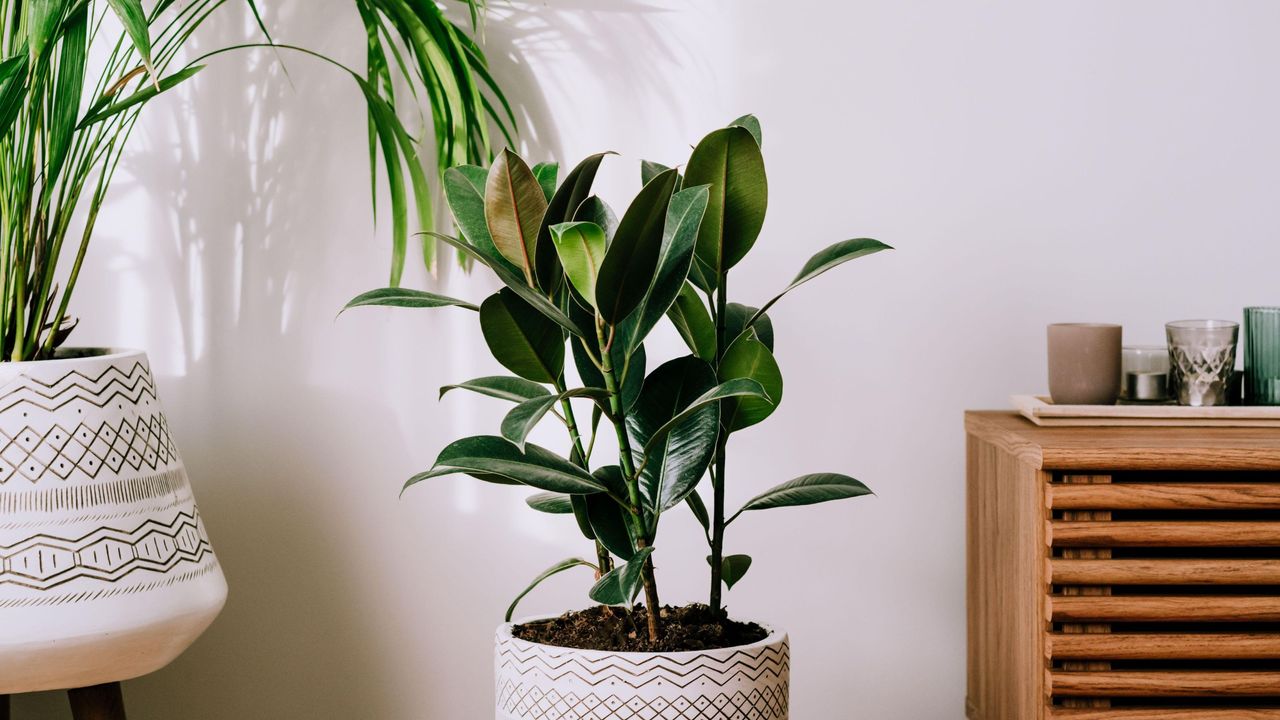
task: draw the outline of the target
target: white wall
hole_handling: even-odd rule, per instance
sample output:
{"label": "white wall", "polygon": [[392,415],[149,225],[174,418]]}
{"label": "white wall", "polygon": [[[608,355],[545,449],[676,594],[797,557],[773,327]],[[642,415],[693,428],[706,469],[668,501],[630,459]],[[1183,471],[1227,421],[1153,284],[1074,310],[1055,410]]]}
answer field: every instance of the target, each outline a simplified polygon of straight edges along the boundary
{"label": "white wall", "polygon": [[[877,498],[746,518],[731,531],[730,549],[755,555],[756,565],[729,601],[733,613],[780,622],[793,633],[795,718],[960,719],[964,678],[963,408],[1006,406],[1008,394],[1044,389],[1043,325],[1056,320],[1122,321],[1130,341],[1159,341],[1162,321],[1187,316],[1237,317],[1243,304],[1280,302],[1280,109],[1276,2],[808,1],[551,0],[498,8],[486,31],[496,70],[526,114],[531,155],[571,162],[595,150],[616,149],[599,186],[619,206],[637,189],[639,158],[679,163],[702,134],[749,110],[762,119],[772,198],[762,241],[734,277],[737,299],[758,302],[787,281],[810,252],[846,236],[877,236],[900,250],[857,262],[793,294],[773,312],[788,394],[776,416],[735,439],[730,496],[737,501],[804,470],[846,470],[875,487]],[[332,70],[296,57],[289,60],[293,89],[262,54],[219,60],[185,94],[157,102],[102,227],[76,308],[85,318],[78,341],[147,347],[232,593],[225,614],[181,661],[125,687],[134,718],[418,718],[475,720],[490,713],[490,635],[511,595],[538,569],[586,548],[562,519],[531,516],[512,489],[446,479],[396,498],[399,484],[455,436],[493,430],[503,408],[479,398],[434,399],[436,386],[494,371],[471,316],[461,311],[334,313],[350,297],[383,281],[388,243],[370,228],[362,109],[353,88]],[[269,9],[279,36],[361,63],[360,31],[348,0],[289,0]],[[666,524],[658,560],[667,599],[702,598],[705,568],[693,523],[681,516]],[[530,597],[524,610],[543,613],[582,604],[587,577],[567,575]],[[447,269],[437,284],[414,274],[410,283],[480,300],[495,284]],[[21,698],[15,717],[64,717],[59,697]],[[244,36],[238,16],[211,32],[209,43]],[[670,334],[657,338],[654,355],[677,352]]]}

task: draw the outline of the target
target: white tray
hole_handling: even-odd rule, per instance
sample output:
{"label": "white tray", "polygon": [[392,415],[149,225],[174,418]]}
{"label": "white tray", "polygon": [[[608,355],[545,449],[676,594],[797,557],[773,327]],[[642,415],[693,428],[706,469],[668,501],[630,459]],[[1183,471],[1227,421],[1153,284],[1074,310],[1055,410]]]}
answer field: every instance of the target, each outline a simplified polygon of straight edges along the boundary
{"label": "white tray", "polygon": [[1193,427],[1280,427],[1280,406],[1231,406],[1199,407],[1153,404],[1095,405],[1055,405],[1049,397],[1027,395],[1014,395],[1011,401],[1021,414],[1039,426],[1136,426]]}

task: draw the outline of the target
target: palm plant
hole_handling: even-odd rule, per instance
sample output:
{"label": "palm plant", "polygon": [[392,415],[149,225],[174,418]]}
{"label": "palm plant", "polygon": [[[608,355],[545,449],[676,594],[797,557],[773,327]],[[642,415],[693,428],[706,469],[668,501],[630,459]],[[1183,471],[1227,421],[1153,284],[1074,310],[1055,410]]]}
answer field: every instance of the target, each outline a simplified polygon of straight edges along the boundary
{"label": "palm plant", "polygon": [[[728,273],[752,248],[763,224],[768,195],[757,120],[748,115],[705,137],[695,148],[682,178],[676,169],[643,163],[643,187],[620,218],[590,190],[603,154],[585,159],[558,185],[555,165],[530,166],[508,149],[487,170],[473,166],[454,167],[445,174],[446,194],[462,237],[437,236],[491,270],[506,287],[478,304],[423,291],[386,287],[357,296],[348,306],[457,307],[476,312],[488,349],[514,376],[488,376],[449,386],[516,403],[501,423],[500,434],[466,437],[445,446],[430,469],[411,478],[405,488],[442,475],[465,474],[487,482],[525,485],[541,491],[527,498],[534,510],[573,515],[583,535],[596,543],[598,562],[572,557],[542,572],[515,602],[545,578],[575,566],[594,567],[598,578],[588,595],[598,603],[629,606],[644,592],[648,641],[656,645],[663,636],[654,555],[662,515],[687,506],[706,530],[712,581],[710,604],[720,614],[721,585],[733,586],[751,565],[748,556],[724,554],[725,528],[744,512],[855,497],[871,492],[859,480],[836,472],[804,475],[765,491],[727,518],[724,506],[729,435],[768,418],[782,398],[782,377],[773,355],[773,327],[767,311],[787,292],[842,263],[889,248],[866,237],[837,243],[813,256],[783,291],[759,308],[728,302]],[[691,351],[646,372],[645,338],[665,316],[673,323]],[[560,454],[527,441],[531,429],[551,415],[567,428],[568,451]],[[599,433],[613,434],[619,452],[599,463],[592,455]],[[591,402],[590,438],[575,417],[573,401]],[[696,488],[709,473],[715,500],[709,513]],[[571,355],[580,383],[569,386],[567,357]]]}
{"label": "palm plant", "polygon": [[[489,163],[494,155],[490,125],[510,144],[516,124],[515,116],[500,86],[489,72],[486,54],[466,30],[450,20],[436,2],[429,0],[355,0],[368,37],[366,91],[382,102],[370,104],[369,127],[370,164],[375,188],[379,147],[390,190],[393,240],[390,285],[398,286],[406,261],[410,207],[416,207],[418,223],[423,230],[434,230],[433,194],[421,174],[416,152],[403,152],[392,124],[394,120],[379,108],[396,109],[398,83],[409,90],[408,102],[418,114],[421,125],[429,124],[439,176],[452,166]],[[482,0],[460,0],[467,7],[472,34],[478,31],[484,4]],[[428,270],[434,263],[437,243],[430,235],[422,235],[421,253]],[[410,203],[401,162],[408,166],[413,199]],[[429,121],[421,116],[423,103],[429,108]]]}
{"label": "palm plant", "polygon": [[[198,73],[209,56],[250,46],[223,48],[181,65],[178,60],[189,38],[228,0],[159,0],[148,10],[140,0],[0,0],[0,217],[0,359],[19,361],[49,357],[75,326],[68,309],[103,202],[140,114],[150,101]],[[390,189],[393,232],[392,285],[398,283],[404,260],[410,209],[415,206],[422,227],[432,228],[432,188],[419,157],[418,146],[396,113],[395,76],[403,76],[411,88],[429,97],[437,155],[441,163],[487,162],[489,150],[488,119],[506,135],[515,122],[499,88],[488,73],[483,52],[460,28],[447,20],[436,3],[419,0],[355,0],[369,31],[369,65],[365,77],[350,71],[362,90],[369,109],[371,163],[382,158]],[[245,0],[263,34],[262,46],[285,48],[272,43],[254,0]],[[478,22],[478,0],[468,0],[473,25]],[[494,111],[489,94],[505,109],[505,120]],[[426,243],[423,253],[430,264],[433,244]],[[328,58],[303,48],[290,47],[331,62]],[[412,185],[412,200],[406,192],[406,173]]]}

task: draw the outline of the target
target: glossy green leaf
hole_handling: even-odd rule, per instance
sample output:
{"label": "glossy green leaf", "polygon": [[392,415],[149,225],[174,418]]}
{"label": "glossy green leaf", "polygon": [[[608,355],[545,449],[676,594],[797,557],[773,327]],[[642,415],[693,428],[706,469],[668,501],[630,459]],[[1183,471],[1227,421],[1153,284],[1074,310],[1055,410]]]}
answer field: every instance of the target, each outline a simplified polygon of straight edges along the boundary
{"label": "glossy green leaf", "polygon": [[633,448],[641,448],[644,459],[639,481],[642,498],[648,510],[656,515],[682,502],[695,487],[707,468],[714,453],[720,418],[718,403],[707,403],[691,408],[694,401],[716,386],[715,373],[709,363],[692,356],[685,356],[668,361],[657,368],[646,378],[639,397],[627,418],[627,428]]}
{"label": "glossy green leaf", "polygon": [[528,435],[556,404],[567,398],[592,396],[604,401],[608,394],[593,388],[575,388],[559,395],[537,397],[519,403],[507,413],[501,424],[501,435],[523,450]]}
{"label": "glossy green leaf", "polygon": [[519,403],[527,400],[551,395],[550,390],[540,384],[533,381],[518,377],[500,376],[485,376],[457,384],[440,387],[439,396],[441,398],[452,389],[463,389],[490,397]]}
{"label": "glossy green leaf", "polygon": [[517,276],[523,271],[509,262],[494,246],[485,215],[484,194],[488,171],[481,167],[468,165],[448,169],[443,175],[442,182],[445,197],[458,228],[464,239],[495,263],[499,264]]}
{"label": "glossy green leaf", "polygon": [[604,576],[591,588],[589,595],[592,600],[605,605],[631,605],[642,586],[643,578],[642,570],[645,561],[653,551],[653,547],[647,547],[635,553],[632,560],[616,567]]}
{"label": "glossy green leaf", "polygon": [[603,229],[606,237],[606,247],[616,232],[618,221],[617,217],[610,206],[597,196],[591,196],[582,202],[575,213],[573,219],[577,221],[591,222]]}
{"label": "glossy green leaf", "polygon": [[560,400],[559,396],[552,395],[532,399],[519,403],[507,413],[502,422],[500,428],[503,437],[523,450],[528,435],[545,416]]}
{"label": "glossy green leaf", "polygon": [[543,191],[546,199],[550,201],[556,189],[559,166],[557,162],[542,162],[537,164],[531,169]]}
{"label": "glossy green leaf", "polygon": [[835,473],[818,473],[801,476],[770,489],[748,501],[733,517],[735,518],[745,511],[814,504],[872,494],[869,488],[859,481],[846,475]]}
{"label": "glossy green leaf", "polygon": [[[752,559],[749,555],[737,554],[722,557],[722,566],[721,578],[729,590],[746,574],[752,563]],[[713,557],[709,555],[706,559],[709,564],[713,564]]]}
{"label": "glossy green leaf", "polygon": [[595,542],[597,539],[590,523],[586,499],[588,495],[575,494],[569,496],[573,514],[580,531],[586,539]]}
{"label": "glossy green leaf", "polygon": [[729,126],[738,126],[747,129],[751,134],[758,145],[762,146],[762,130],[758,118],[751,114],[747,114],[729,123]]}
{"label": "glossy green leaf", "polygon": [[681,289],[679,294],[667,313],[668,317],[679,334],[691,351],[698,357],[709,362],[714,361],[716,350],[716,331],[714,323],[707,308],[693,285],[686,283]]}
{"label": "glossy green leaf", "polygon": [[783,379],[779,368],[771,352],[766,345],[752,335],[743,335],[729,345],[722,359],[718,372],[721,382],[726,383],[731,380],[743,378],[754,380],[762,387],[768,399],[754,397],[738,398],[726,401],[722,409],[722,423],[731,432],[743,429],[760,422],[770,415],[781,401],[783,394]]}
{"label": "glossy green leaf", "polygon": [[343,311],[356,307],[369,306],[381,306],[405,308],[432,308],[452,306],[478,311],[480,307],[465,301],[429,292],[400,288],[380,288],[360,294],[346,304]]}
{"label": "glossy green leaf", "polygon": [[572,500],[573,496],[559,493],[545,492],[539,492],[526,498],[525,502],[530,508],[540,512],[551,514],[573,514]]}
{"label": "glossy green leaf", "polygon": [[598,570],[594,564],[578,558],[569,558],[558,563],[543,571],[521,592],[515,598],[509,606],[504,616],[504,622],[511,622],[518,603],[542,582],[555,575],[575,567],[584,566]]}
{"label": "glossy green leaf", "polygon": [[672,168],[653,161],[641,160],[641,174],[642,186],[647,184],[654,178]]}
{"label": "glossy green leaf", "polygon": [[634,352],[665,314],[685,286],[693,256],[694,246],[707,204],[708,194],[707,186],[685,188],[674,194],[670,201],[656,268],[649,285],[639,304],[627,320],[625,333],[629,352]]}
{"label": "glossy green leaf", "polygon": [[867,238],[861,238],[838,242],[818,252],[807,261],[795,278],[783,291],[768,301],[758,314],[765,312],[790,291],[829,270],[844,263],[869,255],[894,248],[876,240]]}
{"label": "glossy green leaf", "polygon": [[768,315],[764,313],[757,315],[760,309],[737,303],[728,303],[726,307],[726,337],[730,344],[746,331],[748,322],[755,318],[751,325],[755,335],[770,351],[774,351],[774,336],[772,322]]}
{"label": "glossy green leaf", "polygon": [[491,353],[506,368],[517,375],[536,382],[554,383],[564,369],[564,338],[559,326],[520,298],[508,287],[484,300],[480,308],[480,322],[483,335]]}
{"label": "glossy green leaf", "polygon": [[767,206],[767,183],[764,164],[759,145],[748,130],[738,125],[712,132],[697,145],[686,168],[685,183],[689,185],[710,184],[710,198],[696,247],[696,258],[701,272],[693,278],[706,290],[714,289],[719,273],[727,271],[743,258],[755,243],[763,224]]}
{"label": "glossy green leaf", "polygon": [[158,85],[150,85],[146,86],[124,99],[109,105],[87,116],[78,123],[77,129],[81,129],[116,115],[130,108],[144,103],[165,91],[169,90],[193,76],[203,69],[205,65],[194,65],[159,80]]}
{"label": "glossy green leaf", "polygon": [[717,405],[722,401],[727,401],[734,398],[767,402],[769,398],[761,384],[752,378],[735,378],[726,381],[708,390],[690,402],[689,405],[653,432],[644,451],[648,455],[651,450],[650,445],[656,446],[667,438],[667,434],[677,432],[683,423],[688,422],[693,415],[700,413],[703,408],[709,405]]}
{"label": "glossy green leaf", "polygon": [[467,474],[480,480],[505,484],[523,484],[545,491],[569,494],[586,494],[604,492],[607,488],[588,473],[568,460],[540,446],[529,444],[523,452],[504,438],[493,436],[474,436],[455,441],[442,450],[432,468],[411,478],[405,483],[404,490],[427,479],[454,474]]}
{"label": "glossy green leaf", "polygon": [[537,290],[530,287],[517,275],[509,271],[500,264],[490,259],[473,246],[457,238],[433,232],[426,233],[437,238],[491,269],[506,286],[538,312],[578,337],[594,337],[594,333],[588,336],[587,332],[560,309]]}
{"label": "glossy green leaf", "polygon": [[711,541],[711,520],[705,504],[698,492],[694,489],[686,498],[686,503],[692,513],[703,529],[709,544]]}
{"label": "glossy green leaf", "polygon": [[634,555],[634,550],[623,508],[612,498],[602,493],[584,496],[587,509],[587,514],[593,534],[600,543],[612,553],[625,561],[630,560]]}
{"label": "glossy green leaf", "polygon": [[676,171],[670,170],[659,175],[642,189],[624,214],[602,264],[596,288],[597,309],[607,324],[616,325],[626,318],[643,300],[656,269],[663,240],[665,219],[676,180]]}
{"label": "glossy green leaf", "polygon": [[585,159],[572,169],[550,199],[540,227],[537,241],[536,276],[540,288],[551,294],[556,288],[561,276],[561,267],[550,233],[551,226],[579,219],[592,220],[592,218],[575,218],[576,211],[588,197],[600,164],[608,153],[598,153]]}
{"label": "glossy green leaf", "polygon": [[485,210],[487,223],[493,243],[504,258],[524,272],[527,281],[532,284],[538,234],[548,202],[531,170],[519,156],[507,149],[496,157],[490,169],[485,189]]}
{"label": "glossy green leaf", "polygon": [[604,230],[599,226],[590,222],[569,222],[551,226],[551,237],[561,264],[572,285],[593,308],[596,302],[596,282],[606,249],[606,238]]}

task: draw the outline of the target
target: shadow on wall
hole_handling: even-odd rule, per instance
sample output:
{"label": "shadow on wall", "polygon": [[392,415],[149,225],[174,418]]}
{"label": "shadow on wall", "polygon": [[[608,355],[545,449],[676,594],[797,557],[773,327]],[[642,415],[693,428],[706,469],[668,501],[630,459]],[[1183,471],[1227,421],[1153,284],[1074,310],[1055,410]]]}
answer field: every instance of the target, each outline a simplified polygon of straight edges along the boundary
{"label": "shadow on wall", "polygon": [[[451,551],[477,531],[474,522],[458,516],[443,485],[427,516],[407,514],[395,496],[399,481],[461,431],[458,417],[434,410],[432,387],[472,373],[474,337],[451,343],[463,325],[437,315],[390,319],[371,314],[332,319],[345,300],[383,280],[390,244],[370,231],[364,115],[357,90],[341,72],[309,59],[286,55],[287,81],[271,51],[253,50],[219,58],[186,90],[164,97],[151,108],[113,191],[113,202],[136,211],[105,216],[90,261],[111,269],[82,281],[78,310],[105,340],[146,346],[160,376],[163,397],[231,590],[226,610],[206,635],[169,669],[125,685],[133,718],[477,718],[490,711],[489,637],[439,636],[404,626],[416,616],[475,618],[475,593],[505,592],[507,578],[486,578],[459,592],[439,593],[437,578],[471,575],[480,559]],[[599,14],[628,16],[627,32],[653,33],[655,49],[664,46],[644,17],[655,9],[642,3],[614,2],[606,13],[585,0],[544,5],[515,3],[496,8],[484,31],[492,68],[521,120],[523,149],[530,158],[561,156],[536,66],[535,57],[570,52],[619,69],[629,82],[656,81],[655,58],[613,58],[609,35],[585,30]],[[363,67],[362,32],[350,0],[324,0],[334,11],[318,13],[311,0],[263,6],[278,38],[327,52],[352,67]],[[205,26],[192,51],[257,40],[252,23],[232,8]],[[64,696],[48,693],[18,698],[14,717],[66,718]],[[486,292],[455,272],[446,254],[437,281],[410,271],[405,284],[465,282],[467,297]],[[441,656],[455,642],[468,645],[465,655]]]}

